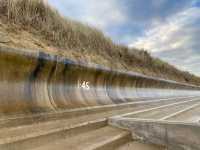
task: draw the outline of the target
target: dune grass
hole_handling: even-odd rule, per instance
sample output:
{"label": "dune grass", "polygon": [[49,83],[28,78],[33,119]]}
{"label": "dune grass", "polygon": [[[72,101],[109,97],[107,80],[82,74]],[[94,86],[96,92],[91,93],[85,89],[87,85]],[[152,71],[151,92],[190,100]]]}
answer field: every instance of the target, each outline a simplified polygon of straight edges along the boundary
{"label": "dune grass", "polygon": [[[100,58],[108,62],[107,66],[113,65],[120,64],[127,70],[136,70],[142,73],[149,75],[157,76],[178,81],[200,85],[200,78],[193,75],[187,72],[180,71],[171,65],[160,60],[152,57],[151,58],[150,54],[143,50],[131,49],[125,46],[116,44],[109,38],[105,36],[102,32],[95,28],[90,27],[86,25],[61,16],[58,12],[42,0],[0,0],[0,20],[6,24],[20,26],[20,28],[29,32],[34,35],[39,35],[48,42],[48,44],[67,51],[72,50],[81,53],[86,50],[86,54],[92,53],[93,57]],[[100,65],[102,63],[99,61]]]}
{"label": "dune grass", "polygon": [[28,30],[32,28],[35,29],[48,40],[57,46],[65,48],[80,48],[80,47],[92,49],[107,49],[112,47],[113,45],[110,39],[107,38],[98,30],[68,19],[63,18],[57,11],[53,9],[41,0],[0,0],[0,9],[1,15],[7,16],[5,17],[10,23],[19,24]]}

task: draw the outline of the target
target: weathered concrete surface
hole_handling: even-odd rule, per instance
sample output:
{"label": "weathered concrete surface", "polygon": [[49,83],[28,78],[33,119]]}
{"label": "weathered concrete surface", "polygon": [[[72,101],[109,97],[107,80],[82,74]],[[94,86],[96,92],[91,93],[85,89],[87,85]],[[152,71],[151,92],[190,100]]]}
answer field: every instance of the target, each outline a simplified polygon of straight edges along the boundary
{"label": "weathered concrete surface", "polygon": [[123,103],[133,101],[138,98],[152,98],[176,96],[200,95],[200,87],[157,78],[150,77],[132,72],[125,72],[113,70],[92,65],[88,65],[70,61],[64,57],[40,50],[14,49],[12,48],[0,46],[0,98],[1,96],[0,105],[0,114],[15,114],[19,112],[26,114],[34,114],[40,112],[58,111],[58,110],[79,108],[84,107],[96,106]]}
{"label": "weathered concrete surface", "polygon": [[160,146],[152,144],[142,143],[138,141],[129,141],[131,142],[127,142],[127,143],[120,146],[114,149],[115,148],[111,149],[109,150],[166,150],[165,147]]}
{"label": "weathered concrete surface", "polygon": [[[78,118],[81,117],[88,117],[84,119],[83,120],[85,121],[89,119],[90,121],[94,116],[95,114],[95,119],[107,117],[110,117],[114,115],[118,115],[139,111],[141,111],[157,107],[165,106],[168,105],[184,101],[188,101],[195,98],[189,97],[181,97],[177,98],[178,97],[174,98],[160,99],[148,100],[143,100],[135,102],[124,103],[120,104],[116,104],[100,106],[88,107],[80,108],[76,109],[68,110],[53,112],[44,113],[30,114],[15,115],[9,116],[4,116],[6,115],[1,116],[0,123],[0,128],[10,127],[17,126],[22,126],[26,125],[33,124],[50,121],[62,120],[68,118],[73,118],[79,121],[83,119]],[[68,122],[71,123],[71,121]]]}
{"label": "weathered concrete surface", "polygon": [[184,99],[189,99],[187,98],[171,98],[167,100],[161,99],[163,100],[144,101],[132,103],[115,105],[105,106],[100,106],[92,108],[85,108],[77,109],[69,111],[64,111],[53,113],[44,113],[31,116],[19,116],[15,118],[0,119],[0,150],[23,150],[36,149],[49,150],[49,148],[56,149],[83,149],[87,150],[92,147],[96,150],[96,147],[100,147],[97,149],[108,150],[115,150],[115,148],[123,148],[126,150],[132,149],[137,150],[163,150],[165,148],[151,144],[142,143],[135,141],[131,141],[131,137],[127,138],[130,134],[119,129],[114,132],[111,128],[107,128],[107,118],[113,116],[131,112],[145,110],[150,108],[173,103],[180,102]]}
{"label": "weathered concrete surface", "polygon": [[[158,78],[151,77],[131,72],[124,72],[101,67],[93,65],[83,64],[68,60],[64,57],[57,54],[49,53],[43,50],[38,50],[16,49],[0,46],[0,117],[0,150],[12,150],[43,149],[73,149],[107,149],[109,145],[116,146],[119,142],[126,142],[128,136],[130,136],[130,132],[114,128],[107,126],[107,117],[135,111],[144,111],[153,107],[161,107],[161,105],[169,105],[173,103],[182,103],[186,101],[192,105],[197,103],[189,102],[192,98],[193,101],[200,96],[200,87],[196,86]],[[175,110],[179,110],[173,105]],[[59,143],[56,146],[54,142]],[[184,104],[181,108],[186,106]]]}
{"label": "weathered concrete surface", "polygon": [[131,118],[148,119],[162,120],[166,120],[166,119],[174,116],[175,115],[179,115],[177,114],[183,113],[188,110],[193,109],[194,106],[196,106],[196,107],[200,105],[200,98],[195,98],[197,99],[188,100],[172,104],[170,104],[166,106],[162,106],[155,109],[150,109],[150,110],[145,112],[135,113],[133,111],[132,115],[131,113],[127,116],[125,117]]}
{"label": "weathered concrete surface", "polygon": [[109,124],[121,128],[128,129],[132,132],[133,138],[135,138],[143,141],[152,143],[165,146],[172,150],[199,150],[200,148],[200,124],[196,123],[173,122],[166,121],[162,121],[141,119],[128,118],[118,117],[114,117],[109,119]]}

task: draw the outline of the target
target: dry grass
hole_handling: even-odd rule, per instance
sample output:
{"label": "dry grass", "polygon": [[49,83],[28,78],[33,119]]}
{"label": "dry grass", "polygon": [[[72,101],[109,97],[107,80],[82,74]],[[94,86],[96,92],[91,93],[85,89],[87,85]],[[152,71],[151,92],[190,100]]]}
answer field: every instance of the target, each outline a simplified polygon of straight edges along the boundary
{"label": "dry grass", "polygon": [[[115,44],[99,30],[90,27],[63,17],[55,10],[53,9],[41,0],[0,0],[0,20],[3,24],[9,26],[6,28],[12,29],[12,37],[18,34],[16,41],[19,36],[30,35],[25,38],[21,38],[24,42],[26,38],[27,39],[34,39],[38,40],[36,44],[42,48],[46,48],[44,45],[50,46],[56,49],[64,50],[66,51],[62,53],[68,54],[65,56],[72,56],[76,59],[85,60],[95,63],[104,65],[118,69],[131,70],[140,72],[148,75],[157,76],[178,81],[196,84],[200,85],[200,78],[190,74],[190,73],[181,71],[170,65],[158,59],[153,58],[145,51],[140,51],[136,49],[130,49],[124,46]],[[16,46],[23,47],[23,42],[17,44],[13,44]],[[34,43],[33,40],[29,40],[30,42]],[[28,42],[25,44],[28,45]]]}
{"label": "dry grass", "polygon": [[79,49],[80,47],[92,49],[105,49],[109,48],[113,46],[111,40],[105,38],[103,34],[99,31],[93,28],[91,28],[71,20],[65,19],[59,15],[59,13],[51,8],[41,0],[0,0],[0,14],[7,17],[6,18],[9,22],[15,24],[20,24],[24,29],[31,30],[35,29],[39,34],[43,35],[45,39],[49,40],[51,42],[55,45],[64,48],[75,49]]}

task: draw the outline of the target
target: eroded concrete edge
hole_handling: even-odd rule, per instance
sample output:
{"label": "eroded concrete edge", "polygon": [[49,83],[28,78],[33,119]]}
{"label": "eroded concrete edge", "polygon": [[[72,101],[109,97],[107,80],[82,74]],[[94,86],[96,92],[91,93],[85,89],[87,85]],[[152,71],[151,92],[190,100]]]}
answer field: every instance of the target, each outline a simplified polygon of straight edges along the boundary
{"label": "eroded concrete edge", "polygon": [[151,120],[141,119],[118,117],[120,116],[116,117],[109,118],[109,124],[113,126],[121,128],[130,130],[132,132],[132,136],[134,140],[140,140],[143,142],[151,143],[167,147],[167,149],[174,150],[200,150],[200,124],[196,123],[177,122],[163,121]]}

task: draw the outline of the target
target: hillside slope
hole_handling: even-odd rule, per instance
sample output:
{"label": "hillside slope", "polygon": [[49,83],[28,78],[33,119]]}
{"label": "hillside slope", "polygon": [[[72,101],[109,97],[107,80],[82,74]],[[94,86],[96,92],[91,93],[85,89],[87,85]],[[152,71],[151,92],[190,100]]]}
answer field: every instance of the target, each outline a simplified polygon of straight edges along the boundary
{"label": "hillside slope", "polygon": [[200,85],[200,78],[186,72],[181,71],[170,65],[156,58],[151,57],[150,54],[143,50],[131,49],[125,46],[115,44],[99,30],[90,27],[63,17],[55,10],[46,4],[41,0],[0,0],[0,45],[4,45],[13,47],[33,49],[43,49],[46,51],[53,52],[73,60],[88,63],[93,63],[117,69],[121,69],[130,71],[134,71],[152,76],[156,76],[181,82],[190,83]]}

